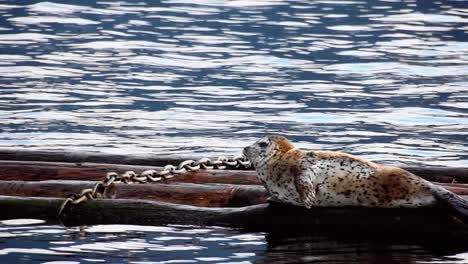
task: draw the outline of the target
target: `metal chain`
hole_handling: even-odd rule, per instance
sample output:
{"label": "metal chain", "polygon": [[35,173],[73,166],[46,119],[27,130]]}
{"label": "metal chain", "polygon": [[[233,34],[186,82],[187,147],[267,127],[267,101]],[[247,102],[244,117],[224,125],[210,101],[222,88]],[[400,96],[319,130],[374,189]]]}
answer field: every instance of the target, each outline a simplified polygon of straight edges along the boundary
{"label": "metal chain", "polygon": [[182,174],[188,172],[193,172],[202,169],[215,169],[238,168],[248,168],[251,166],[251,162],[244,156],[239,156],[232,158],[222,156],[214,161],[208,158],[203,158],[197,161],[191,160],[187,160],[180,162],[178,166],[170,165],[164,166],[162,170],[158,171],[154,170],[146,170],[139,174],[138,174],[133,171],[127,171],[122,174],[119,174],[115,172],[108,172],[103,180],[96,183],[94,187],[84,189],[79,193],[73,194],[66,198],[59,208],[58,217],[60,217],[65,207],[69,204],[79,204],[88,200],[92,200],[104,197],[104,194],[109,186],[115,183],[122,183],[126,184],[139,183],[158,182],[164,179],[169,179],[173,177],[177,174]]}

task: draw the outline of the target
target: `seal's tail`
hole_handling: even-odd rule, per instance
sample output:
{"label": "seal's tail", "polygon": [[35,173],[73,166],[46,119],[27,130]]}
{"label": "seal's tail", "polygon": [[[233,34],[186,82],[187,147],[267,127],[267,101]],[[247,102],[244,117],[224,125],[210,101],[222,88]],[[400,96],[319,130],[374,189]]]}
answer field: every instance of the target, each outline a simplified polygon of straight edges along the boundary
{"label": "seal's tail", "polygon": [[433,194],[436,199],[443,204],[455,212],[464,222],[468,222],[468,200],[465,199],[460,196],[453,193],[439,186],[434,186],[437,188],[433,188]]}

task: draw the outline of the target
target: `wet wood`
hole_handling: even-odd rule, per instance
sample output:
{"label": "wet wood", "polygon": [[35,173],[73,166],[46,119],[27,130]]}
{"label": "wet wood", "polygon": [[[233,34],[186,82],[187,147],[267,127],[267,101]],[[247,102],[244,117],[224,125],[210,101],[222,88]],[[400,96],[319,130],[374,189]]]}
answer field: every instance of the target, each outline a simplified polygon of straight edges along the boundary
{"label": "wet wood", "polygon": [[171,157],[152,154],[114,154],[101,152],[85,151],[69,151],[47,150],[12,149],[0,149],[0,160],[10,160],[33,161],[63,162],[76,163],[92,162],[97,163],[126,164],[152,166],[163,166],[169,164],[178,164],[181,160],[191,159],[188,157]]}
{"label": "wet wood", "polygon": [[[447,213],[445,209],[439,208],[397,209],[365,208],[314,208],[310,209],[274,204],[265,204],[236,208],[211,208],[172,204],[160,202],[123,199],[116,200],[102,199],[67,207],[61,217],[61,221],[67,225],[124,224],[153,225],[161,225],[174,224],[239,228],[256,231],[289,232],[296,230],[302,233],[327,231],[340,233],[347,232],[357,233],[361,236],[378,233],[387,232],[394,234],[399,231],[404,237],[416,232],[424,236],[438,234],[446,237],[452,234],[466,238],[467,228]],[[57,210],[64,199],[56,198],[32,198],[0,196],[0,219],[30,218],[50,220],[55,220],[57,216]]]}
{"label": "wet wood", "polygon": [[[111,185],[106,191],[103,198],[124,199],[141,199],[209,207],[237,207],[253,205],[267,202],[268,195],[264,187],[257,185],[208,184],[178,183],[172,183],[168,184],[160,183],[134,184],[125,184],[124,183]],[[87,181],[50,180],[48,181],[0,181],[0,195],[30,197],[66,197],[71,194],[78,193],[84,189],[94,187],[96,182]],[[443,187],[459,195],[468,195],[468,185],[460,184],[438,184]]]}
{"label": "wet wood", "polygon": [[[54,162],[26,161],[20,161],[0,160],[0,180],[21,180],[34,181],[59,179],[76,180],[101,180],[107,172],[112,171],[120,173],[131,170],[139,173],[145,170],[153,169],[159,170],[163,167],[132,165],[109,164],[101,163],[76,163]],[[204,183],[248,184],[260,184],[254,171],[238,170],[201,170],[194,173],[188,173],[179,175],[164,182],[181,182]],[[447,183],[451,183],[456,175],[459,183],[468,183],[468,177],[464,178],[461,174],[456,174],[452,171],[464,172],[459,168],[450,168],[445,171],[452,176],[436,176],[427,170],[420,170],[421,173],[428,173],[416,175],[431,181],[437,181]]]}
{"label": "wet wood", "polygon": [[450,191],[459,195],[468,195],[468,184],[444,183],[433,183],[440,186],[441,186]]}
{"label": "wet wood", "polygon": [[[70,225],[103,224],[132,224],[155,225],[175,224],[194,225],[212,225],[247,229],[259,231],[273,231],[296,230],[301,231],[332,230],[341,232],[376,233],[387,230],[393,234],[396,229],[406,236],[409,231],[421,230],[421,235],[437,232],[444,236],[450,233],[466,235],[465,228],[442,208],[395,209],[345,208],[314,208],[309,210],[288,205],[262,204],[266,199],[266,192],[259,184],[254,171],[228,170],[203,170],[198,172],[183,174],[156,184],[118,184],[108,190],[104,199],[93,200],[76,206],[70,206],[66,208],[61,220]],[[93,152],[65,153],[63,152],[0,150],[0,191],[0,195],[12,195],[16,196],[0,196],[0,219],[25,218],[35,218],[54,220],[63,198],[66,194],[78,192],[84,188],[94,186],[92,181],[101,180],[107,172],[114,171],[120,173],[131,170],[138,172],[150,169],[160,170],[162,165],[177,164],[186,158],[163,158],[152,155],[116,155]],[[460,195],[468,194],[467,185],[461,183],[468,182],[467,168],[447,168],[403,167],[422,177],[432,181]],[[29,196],[46,196],[33,198]],[[454,180],[459,183],[450,184]],[[252,205],[247,207],[238,206]]]}
{"label": "wet wood", "polygon": [[[106,191],[103,198],[124,199],[141,199],[208,207],[238,207],[258,204],[266,202],[268,195],[266,191],[262,186],[246,185],[214,184],[175,183],[169,184],[154,183],[142,184],[122,184],[111,185]],[[71,194],[78,193],[82,190],[88,188],[93,188],[96,182],[88,181],[74,181],[53,180],[49,181],[0,181],[0,195],[30,197],[53,197],[64,198]]]}
{"label": "wet wood", "polygon": [[[50,151],[19,149],[0,149],[0,160],[35,161],[56,162],[83,163],[87,162],[96,163],[123,164],[151,166],[163,166],[169,164],[177,164],[183,160],[190,159],[196,159],[201,157],[185,157],[163,156],[152,154],[124,154],[126,155],[86,151]],[[422,165],[420,166],[400,166],[403,168],[430,181],[443,182],[450,182],[455,181],[461,183],[468,183],[468,167],[453,168],[449,167],[431,167]]]}
{"label": "wet wood", "polygon": [[[140,173],[146,170],[161,170],[162,167],[130,165],[87,163],[42,162],[34,161],[6,161],[0,160],[0,180],[18,180],[33,181],[56,180],[102,180],[107,172],[114,171],[112,172],[122,173],[126,171],[133,171]],[[214,183],[258,185],[259,182],[254,171],[226,170],[201,170],[195,173],[188,173],[177,175],[176,177],[163,181],[167,183],[172,182],[209,183]]]}
{"label": "wet wood", "polygon": [[401,166],[405,169],[430,181],[439,182],[445,182],[452,183],[450,182],[468,183],[468,167],[436,167],[414,166]]}

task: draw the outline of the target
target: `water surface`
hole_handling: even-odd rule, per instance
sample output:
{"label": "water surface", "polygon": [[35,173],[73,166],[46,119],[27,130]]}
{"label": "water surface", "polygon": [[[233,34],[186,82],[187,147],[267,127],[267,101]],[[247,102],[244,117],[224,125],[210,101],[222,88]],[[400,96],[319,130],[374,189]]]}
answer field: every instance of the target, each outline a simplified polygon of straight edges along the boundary
{"label": "water surface", "polygon": [[102,263],[132,263],[136,264],[151,263],[352,263],[468,263],[468,253],[462,253],[468,249],[463,243],[457,243],[447,246],[447,241],[418,241],[411,238],[392,240],[379,238],[370,240],[357,237],[332,237],[320,235],[295,236],[291,237],[273,234],[241,232],[222,228],[213,227],[203,228],[191,226],[169,226],[163,227],[124,225],[104,225],[67,228],[33,219],[19,219],[0,221],[0,263],[47,263],[51,264]]}
{"label": "water surface", "polygon": [[[414,164],[456,166],[468,166],[468,38],[468,6],[466,1],[359,1],[228,0],[98,1],[4,1],[0,1],[0,148],[11,148],[104,151],[114,153],[152,153],[167,156],[210,156],[239,154],[242,147],[267,134],[279,133],[287,136],[304,148],[345,151],[387,164]],[[310,262],[346,263],[353,259],[362,263],[466,262],[468,249],[451,244],[440,247],[405,241],[344,241],[318,236],[291,239],[275,238],[269,234],[249,233],[213,228],[175,227],[101,226],[70,228],[44,223],[2,222],[0,234],[0,263],[83,263],[107,261],[112,263],[255,262],[265,263]]]}
{"label": "water surface", "polygon": [[421,163],[435,165],[467,166],[467,112],[468,80],[467,53],[468,8],[465,1],[283,1],[276,0],[248,1],[235,0],[203,1],[169,0],[165,1],[98,1],[67,1],[63,3],[32,1],[3,1],[0,7],[0,118],[1,125],[0,147],[15,148],[94,150],[111,152],[193,156],[238,154],[241,148],[263,135],[275,133],[286,135],[303,147],[313,149],[342,150],[387,163]]}

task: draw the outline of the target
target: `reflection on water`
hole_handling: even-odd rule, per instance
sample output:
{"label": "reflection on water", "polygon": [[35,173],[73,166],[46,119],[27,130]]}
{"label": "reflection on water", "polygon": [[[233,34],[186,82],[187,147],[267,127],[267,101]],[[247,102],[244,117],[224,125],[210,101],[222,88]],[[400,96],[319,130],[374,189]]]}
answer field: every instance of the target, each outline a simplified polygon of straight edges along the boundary
{"label": "reflection on water", "polygon": [[191,156],[239,154],[241,148],[266,133],[285,133],[304,148],[342,150],[387,163],[422,163],[434,165],[467,166],[467,92],[468,78],[467,53],[468,10],[462,1],[359,1],[229,0],[203,1],[165,0],[160,3],[149,1],[100,1],[96,3],[75,1],[60,3],[40,1],[3,1],[0,6],[0,123],[0,147],[52,149],[81,149],[117,152],[137,152]]}
{"label": "reflection on water", "polygon": [[50,225],[34,219],[17,219],[17,220],[0,221],[0,259],[2,263],[29,263],[33,261],[40,263],[55,263],[54,261],[66,260],[73,261],[68,263],[152,263],[175,263],[226,262],[241,263],[247,261],[253,261],[260,258],[259,254],[264,251],[266,242],[262,233],[241,233],[227,229],[215,228],[201,228],[186,226],[155,227],[151,226],[109,225],[74,228],[66,228],[56,225]]}
{"label": "reflection on water", "polygon": [[410,237],[403,239],[392,240],[384,238],[379,238],[371,240],[367,240],[357,237],[343,239],[343,238],[334,238],[319,236],[289,237],[276,237],[273,235],[267,235],[268,248],[264,258],[257,262],[264,263],[291,263],[291,259],[296,259],[302,263],[382,263],[386,264],[397,263],[468,263],[468,254],[459,252],[466,252],[467,247],[464,243],[460,244],[453,243],[447,246],[450,241],[416,241]]}
{"label": "reflection on water", "polygon": [[[305,148],[346,151],[386,163],[422,163],[431,165],[468,166],[468,99],[468,9],[464,1],[383,0],[379,1],[212,0],[114,1],[69,1],[65,3],[4,0],[0,5],[0,147],[17,148],[96,150],[122,153],[133,152],[155,153],[165,155],[208,156],[239,154],[241,148],[267,132],[285,134]],[[352,259],[367,263],[446,262],[467,262],[466,249],[447,244],[445,251],[414,243],[394,242],[345,241],[320,237],[286,239],[214,228],[113,226],[99,226],[69,229],[45,223],[12,221],[0,224],[0,262],[83,263],[97,262],[164,263],[324,262],[347,263]]]}
{"label": "reflection on water", "polygon": [[454,243],[449,247],[444,241],[426,242],[406,240],[367,240],[357,237],[344,239],[335,237],[326,237],[319,235],[297,236],[291,237],[260,233],[247,233],[221,228],[203,228],[187,226],[169,226],[165,227],[120,225],[103,225],[87,227],[67,228],[32,219],[18,219],[0,222],[0,259],[6,263],[57,263],[64,260],[71,261],[67,263],[180,263],[338,263],[415,263],[468,263],[467,245],[463,243]]}

